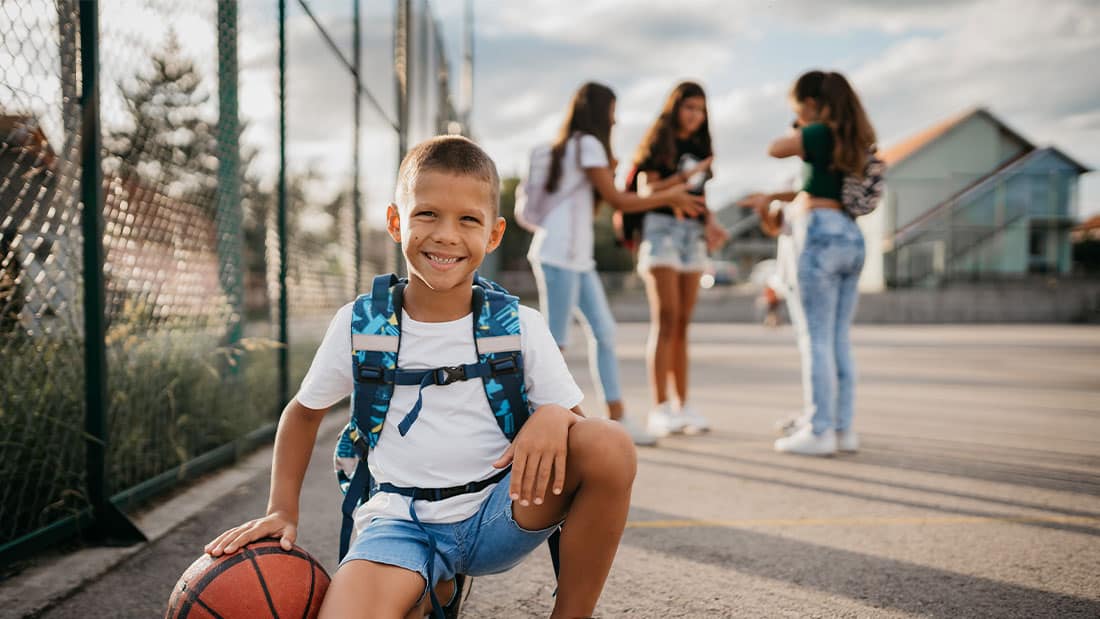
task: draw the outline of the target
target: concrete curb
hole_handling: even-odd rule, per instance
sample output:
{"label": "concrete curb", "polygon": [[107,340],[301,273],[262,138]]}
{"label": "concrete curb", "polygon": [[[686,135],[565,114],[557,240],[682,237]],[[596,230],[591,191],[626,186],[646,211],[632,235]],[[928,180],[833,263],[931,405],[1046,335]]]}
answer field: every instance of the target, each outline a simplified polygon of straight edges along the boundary
{"label": "concrete curb", "polygon": [[[26,570],[0,584],[0,617],[34,617],[72,595],[91,582],[99,578],[188,520],[219,499],[258,476],[270,471],[273,445],[266,445],[243,458],[234,465],[198,480],[177,495],[141,513],[134,518],[135,523],[148,538],[147,542],[127,547],[88,547],[70,554],[47,556]],[[346,421],[348,413],[344,406],[326,416],[318,433],[335,434]]]}

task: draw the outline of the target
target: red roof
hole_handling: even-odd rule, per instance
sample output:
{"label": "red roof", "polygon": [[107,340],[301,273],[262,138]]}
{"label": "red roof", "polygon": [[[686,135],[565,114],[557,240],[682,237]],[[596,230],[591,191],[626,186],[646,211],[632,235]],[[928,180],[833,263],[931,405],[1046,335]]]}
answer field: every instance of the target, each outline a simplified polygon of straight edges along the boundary
{"label": "red roof", "polygon": [[1100,215],[1095,215],[1077,225],[1074,229],[1075,232],[1100,231]]}

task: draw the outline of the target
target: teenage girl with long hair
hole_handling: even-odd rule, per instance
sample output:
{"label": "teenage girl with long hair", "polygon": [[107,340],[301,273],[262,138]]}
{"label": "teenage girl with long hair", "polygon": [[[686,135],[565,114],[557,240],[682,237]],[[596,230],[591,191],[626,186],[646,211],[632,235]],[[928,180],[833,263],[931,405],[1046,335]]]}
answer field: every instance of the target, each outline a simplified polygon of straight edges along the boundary
{"label": "teenage girl with long hair", "polygon": [[594,372],[594,381],[602,390],[610,418],[622,422],[638,445],[653,445],[656,439],[625,415],[615,351],[615,324],[594,260],[594,217],[598,196],[616,209],[626,212],[640,212],[664,204],[671,204],[680,211],[692,215],[703,210],[699,198],[686,190],[682,183],[669,185],[647,197],[620,191],[614,185],[614,159],[610,137],[615,115],[615,94],[607,86],[591,82],[579,87],[567,109],[564,121],[551,149],[551,165],[545,189],[554,204],[535,234],[528,254],[538,285],[541,309],[559,346],[564,350],[569,340],[569,328],[572,317],[577,313],[586,325],[590,344],[590,365]]}
{"label": "teenage girl with long hair", "polygon": [[[841,73],[810,71],[799,77],[790,91],[790,104],[796,116],[794,131],[770,144],[768,155],[778,158],[797,156],[804,161],[804,180],[800,191],[752,195],[742,203],[756,209],[766,230],[776,233],[785,225],[789,228],[797,256],[797,291],[806,328],[799,341],[804,365],[808,365],[812,399],[808,418],[793,428],[791,434],[774,442],[777,451],[810,455],[830,455],[838,451],[858,451],[859,441],[853,428],[855,372],[849,334],[858,298],[858,282],[865,256],[864,239],[853,217],[846,212],[840,198],[845,176],[861,174],[876,141],[875,132],[858,96]],[[768,210],[773,201],[791,203],[780,211]]]}
{"label": "teenage girl with long hair", "polygon": [[[715,221],[707,209],[695,214],[679,212],[672,204],[665,203],[663,207],[647,211],[642,222],[642,240],[638,252],[638,271],[645,281],[651,316],[651,326],[647,348],[647,364],[655,405],[648,418],[648,431],[658,436],[685,431],[700,432],[709,430],[709,423],[699,411],[688,403],[688,374],[687,331],[698,295],[700,278],[706,266],[708,250],[724,243],[729,236]],[[638,193],[645,196],[688,181],[691,191],[704,199],[703,181],[711,176],[710,167],[713,157],[705,93],[699,83],[683,82],[676,86],[668,97],[659,117],[649,129],[634,158]],[[670,382],[675,390],[677,400],[675,406],[668,395]]]}

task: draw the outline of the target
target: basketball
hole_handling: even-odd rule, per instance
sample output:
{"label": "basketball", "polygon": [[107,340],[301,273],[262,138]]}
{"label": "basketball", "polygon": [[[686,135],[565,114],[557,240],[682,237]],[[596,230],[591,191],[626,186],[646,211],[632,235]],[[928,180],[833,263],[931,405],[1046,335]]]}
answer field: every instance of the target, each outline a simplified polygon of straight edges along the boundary
{"label": "basketball", "polygon": [[252,543],[234,553],[215,558],[205,553],[188,567],[175,585],[170,598],[166,619],[200,619],[313,618],[317,616],[330,578],[322,566],[308,553],[295,545],[290,551],[283,550],[276,539],[264,539]]}

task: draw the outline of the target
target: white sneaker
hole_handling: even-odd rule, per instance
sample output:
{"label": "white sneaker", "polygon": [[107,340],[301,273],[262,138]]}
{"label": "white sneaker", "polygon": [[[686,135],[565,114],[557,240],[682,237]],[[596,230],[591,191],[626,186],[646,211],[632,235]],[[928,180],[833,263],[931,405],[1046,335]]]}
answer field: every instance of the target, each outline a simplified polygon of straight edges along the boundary
{"label": "white sneaker", "polygon": [[630,435],[634,444],[638,446],[655,446],[658,438],[647,432],[637,423],[632,418],[624,416],[617,420]]}
{"label": "white sneaker", "polygon": [[814,435],[812,425],[807,424],[802,426],[793,434],[775,441],[774,446],[775,451],[795,454],[817,456],[826,456],[835,454],[837,450],[837,440],[834,432],[829,430],[820,435]]}
{"label": "white sneaker", "polygon": [[842,452],[853,453],[858,452],[860,444],[859,438],[857,434],[854,430],[849,430],[842,432],[837,432],[836,435],[837,449]]}
{"label": "white sneaker", "polygon": [[647,426],[648,432],[658,438],[667,436],[670,434],[682,433],[684,429],[684,421],[682,417],[673,412],[669,403],[665,402],[660,404],[650,411]]}
{"label": "white sneaker", "polygon": [[810,422],[811,416],[801,413],[783,419],[775,423],[776,432],[781,436],[789,436],[797,431],[801,426]]}
{"label": "white sneaker", "polygon": [[699,434],[709,432],[710,428],[709,421],[695,409],[689,405],[681,407],[679,416],[683,424],[683,432],[690,434]]}

